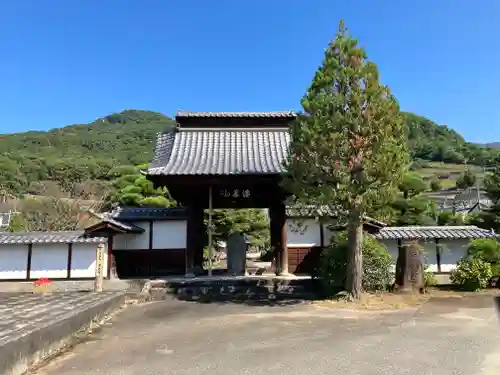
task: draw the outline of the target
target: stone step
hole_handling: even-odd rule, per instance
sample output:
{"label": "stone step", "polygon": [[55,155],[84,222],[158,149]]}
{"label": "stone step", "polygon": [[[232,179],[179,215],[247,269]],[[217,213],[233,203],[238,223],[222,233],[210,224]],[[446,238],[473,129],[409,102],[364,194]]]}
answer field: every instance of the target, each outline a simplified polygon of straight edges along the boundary
{"label": "stone step", "polygon": [[302,299],[307,300],[314,299],[317,295],[313,280],[304,279],[294,280],[280,280],[263,278],[261,279],[234,279],[200,280],[198,279],[178,281],[156,280],[151,281],[143,290],[143,294],[147,295],[149,300],[161,300],[165,299],[169,296],[182,300],[226,301],[233,300],[259,300],[266,299],[270,300],[297,299]]}

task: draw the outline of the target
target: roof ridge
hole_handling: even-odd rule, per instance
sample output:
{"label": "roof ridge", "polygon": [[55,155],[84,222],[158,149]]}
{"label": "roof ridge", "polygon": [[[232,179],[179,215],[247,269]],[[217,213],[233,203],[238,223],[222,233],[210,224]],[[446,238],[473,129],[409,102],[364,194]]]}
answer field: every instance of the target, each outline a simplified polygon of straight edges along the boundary
{"label": "roof ridge", "polygon": [[292,110],[274,111],[262,111],[258,112],[240,111],[223,111],[217,112],[213,111],[209,112],[199,111],[191,111],[179,110],[174,117],[179,119],[186,118],[211,119],[224,118],[226,119],[231,118],[236,119],[240,118],[269,119],[273,118],[276,119],[292,119],[297,117],[298,113]]}
{"label": "roof ridge", "polygon": [[61,233],[70,234],[68,233],[74,234],[81,233],[85,233],[85,231],[83,230],[67,230],[65,231],[30,231],[22,232],[24,231],[10,232],[1,232],[0,236],[1,234],[2,236],[9,235],[20,235],[39,234],[48,234]]}
{"label": "roof ridge", "polygon": [[264,132],[262,131],[269,132],[278,132],[289,131],[288,127],[282,126],[284,127],[213,127],[181,128],[177,131],[182,133],[191,132],[199,132],[201,131],[208,132]]}
{"label": "roof ridge", "polygon": [[412,229],[416,230],[417,229],[432,230],[453,229],[477,229],[487,231],[487,230],[473,225],[469,225],[459,226],[447,225],[449,226],[393,226],[385,227],[384,230],[407,230]]}

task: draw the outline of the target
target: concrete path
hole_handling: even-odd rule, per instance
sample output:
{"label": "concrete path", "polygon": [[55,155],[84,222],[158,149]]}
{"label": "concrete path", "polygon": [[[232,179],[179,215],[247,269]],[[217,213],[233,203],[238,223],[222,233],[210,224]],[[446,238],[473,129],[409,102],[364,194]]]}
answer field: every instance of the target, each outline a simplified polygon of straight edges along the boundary
{"label": "concrete path", "polygon": [[117,316],[110,324],[90,337],[87,341],[37,371],[36,375],[113,375],[208,374],[212,375],[271,374],[421,375],[500,375],[500,325],[492,297],[481,296],[472,298],[431,301],[418,311],[412,310],[394,313],[368,313],[337,310],[308,305],[299,305],[279,307],[257,307],[229,304],[222,305],[169,301],[133,306]]}

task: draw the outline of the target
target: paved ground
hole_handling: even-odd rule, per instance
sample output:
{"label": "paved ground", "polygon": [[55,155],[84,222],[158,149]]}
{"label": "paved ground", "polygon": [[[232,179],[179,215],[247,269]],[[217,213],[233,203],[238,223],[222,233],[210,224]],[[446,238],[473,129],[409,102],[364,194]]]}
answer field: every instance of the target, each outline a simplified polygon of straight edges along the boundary
{"label": "paved ground", "polygon": [[69,313],[81,310],[85,307],[108,298],[116,293],[114,292],[93,293],[75,292],[69,292],[67,293],[57,293],[44,295],[40,294],[26,293],[4,293],[0,294],[0,346],[5,342],[13,340],[43,325],[55,324]]}
{"label": "paved ground", "polygon": [[430,302],[421,309],[388,314],[360,313],[302,305],[279,307],[256,307],[230,304],[222,305],[167,301],[133,306],[117,316],[113,322],[70,351],[37,371],[37,375],[98,375],[221,374],[270,374],[423,375],[500,375],[500,324],[492,298],[485,296],[464,300],[450,299],[438,302]]}

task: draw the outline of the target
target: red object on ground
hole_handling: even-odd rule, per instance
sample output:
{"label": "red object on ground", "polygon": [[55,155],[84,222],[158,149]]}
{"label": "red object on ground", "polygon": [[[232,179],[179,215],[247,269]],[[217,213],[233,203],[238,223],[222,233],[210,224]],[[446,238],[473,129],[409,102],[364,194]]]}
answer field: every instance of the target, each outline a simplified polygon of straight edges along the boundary
{"label": "red object on ground", "polygon": [[41,278],[37,280],[34,283],[35,286],[46,285],[51,284],[51,281],[47,278]]}

